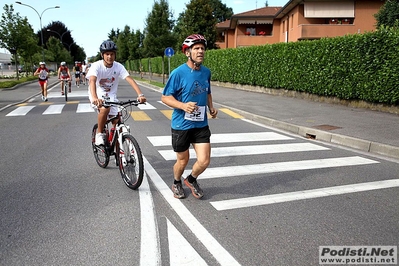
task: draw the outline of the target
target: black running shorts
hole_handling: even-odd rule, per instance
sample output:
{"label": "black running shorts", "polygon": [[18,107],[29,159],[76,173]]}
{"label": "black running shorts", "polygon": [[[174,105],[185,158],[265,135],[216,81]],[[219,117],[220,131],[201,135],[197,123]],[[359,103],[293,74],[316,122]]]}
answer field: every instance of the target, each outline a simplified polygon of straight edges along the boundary
{"label": "black running shorts", "polygon": [[171,130],[172,136],[172,146],[174,151],[177,152],[181,152],[185,151],[190,148],[189,147],[191,143],[210,143],[210,139],[211,133],[208,125],[207,127],[199,128],[195,128],[187,130],[176,130],[172,128]]}

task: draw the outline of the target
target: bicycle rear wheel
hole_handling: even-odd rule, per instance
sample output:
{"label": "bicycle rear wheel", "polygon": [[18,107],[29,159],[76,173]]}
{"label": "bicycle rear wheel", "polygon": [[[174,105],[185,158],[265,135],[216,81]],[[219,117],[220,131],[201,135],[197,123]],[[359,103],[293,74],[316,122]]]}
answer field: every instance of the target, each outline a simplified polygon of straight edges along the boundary
{"label": "bicycle rear wheel", "polygon": [[106,168],[108,165],[110,158],[109,154],[106,152],[104,144],[99,146],[95,145],[95,137],[97,132],[98,124],[96,124],[93,126],[92,135],[92,148],[94,156],[95,159],[98,165],[103,168]]}
{"label": "bicycle rear wheel", "polygon": [[117,143],[116,152],[119,156],[119,167],[122,178],[126,185],[130,188],[135,190],[135,189],[139,188],[143,180],[144,170],[144,166],[142,154],[141,150],[138,143],[135,138],[131,135],[126,134],[122,136],[122,147],[119,146],[119,143]]}

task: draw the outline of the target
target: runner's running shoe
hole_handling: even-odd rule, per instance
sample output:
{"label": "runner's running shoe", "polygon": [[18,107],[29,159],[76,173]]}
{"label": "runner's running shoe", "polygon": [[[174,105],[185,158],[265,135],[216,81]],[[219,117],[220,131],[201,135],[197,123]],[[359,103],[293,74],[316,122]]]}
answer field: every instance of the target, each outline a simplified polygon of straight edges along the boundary
{"label": "runner's running shoe", "polygon": [[181,183],[176,183],[178,184],[173,184],[172,186],[172,190],[175,198],[181,199],[186,197],[184,190]]}
{"label": "runner's running shoe", "polygon": [[190,188],[192,193],[194,197],[198,199],[202,198],[204,194],[197,181],[196,180],[192,183],[189,182],[187,178],[184,180],[185,185]]}

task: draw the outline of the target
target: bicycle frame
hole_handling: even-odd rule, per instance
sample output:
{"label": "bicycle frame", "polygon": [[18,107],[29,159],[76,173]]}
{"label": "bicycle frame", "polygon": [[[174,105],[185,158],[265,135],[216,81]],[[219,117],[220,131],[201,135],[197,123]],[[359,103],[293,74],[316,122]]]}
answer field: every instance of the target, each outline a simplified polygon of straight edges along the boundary
{"label": "bicycle frame", "polygon": [[[104,127],[106,135],[105,144],[98,146],[95,143],[95,139],[97,132],[98,124],[94,124],[92,131],[92,147],[95,159],[98,165],[103,168],[107,167],[111,155],[115,155],[116,164],[119,168],[124,183],[131,189],[136,189],[140,186],[143,179],[144,171],[144,166],[142,153],[139,145],[137,141],[130,133],[130,127],[124,123],[124,116],[122,111],[126,105],[133,105],[137,106],[139,104],[137,100],[131,101],[130,100],[126,102],[104,102],[102,106],[109,106],[113,105],[118,106],[118,112],[116,116],[107,119]],[[110,135],[113,131],[112,139]]]}
{"label": "bicycle frame", "polygon": [[68,79],[61,79],[61,82],[63,82],[63,89],[65,97],[66,102],[68,100],[68,96],[66,95],[68,95],[69,85],[68,87],[70,80]]}
{"label": "bicycle frame", "polygon": [[[118,113],[117,115],[107,120],[106,123],[107,137],[109,137],[109,135],[112,129],[114,129],[114,133],[112,137],[112,140],[107,140],[109,145],[105,145],[108,149],[107,151],[109,155],[112,155],[115,149],[116,142],[118,142],[121,149],[122,145],[122,139],[124,134],[130,134],[130,126],[125,124],[124,123],[123,117],[121,113],[121,108],[119,108]],[[117,123],[109,129],[108,126],[114,119],[118,119]]]}

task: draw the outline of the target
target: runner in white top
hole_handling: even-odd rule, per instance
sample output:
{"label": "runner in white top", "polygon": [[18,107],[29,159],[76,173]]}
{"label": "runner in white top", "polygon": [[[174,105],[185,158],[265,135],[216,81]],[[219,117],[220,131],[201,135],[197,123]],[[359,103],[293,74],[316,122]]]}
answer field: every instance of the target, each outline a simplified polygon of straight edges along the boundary
{"label": "runner in white top", "polygon": [[82,77],[83,85],[86,85],[86,72],[87,66],[84,60],[81,67],[82,69]]}
{"label": "runner in white top", "polygon": [[35,71],[34,75],[39,77],[39,84],[41,88],[42,99],[43,101],[47,101],[47,85],[48,81],[49,71],[46,67],[46,66],[45,62],[41,62],[39,63],[40,67]]}
{"label": "runner in white top", "polygon": [[[130,76],[128,72],[123,65],[115,61],[117,48],[114,42],[108,40],[103,42],[100,47],[100,52],[103,59],[91,64],[91,65],[86,77],[89,79],[89,98],[94,108],[98,109],[98,130],[96,136],[96,145],[103,145],[105,135],[102,131],[105,125],[108,115],[113,116],[117,114],[117,107],[106,108],[102,106],[104,96],[110,97],[111,101],[117,101],[117,93],[119,81],[119,78],[125,79],[138,94],[138,101],[145,102],[146,100],[139,87],[135,81]],[[115,125],[117,121],[114,120]]]}

